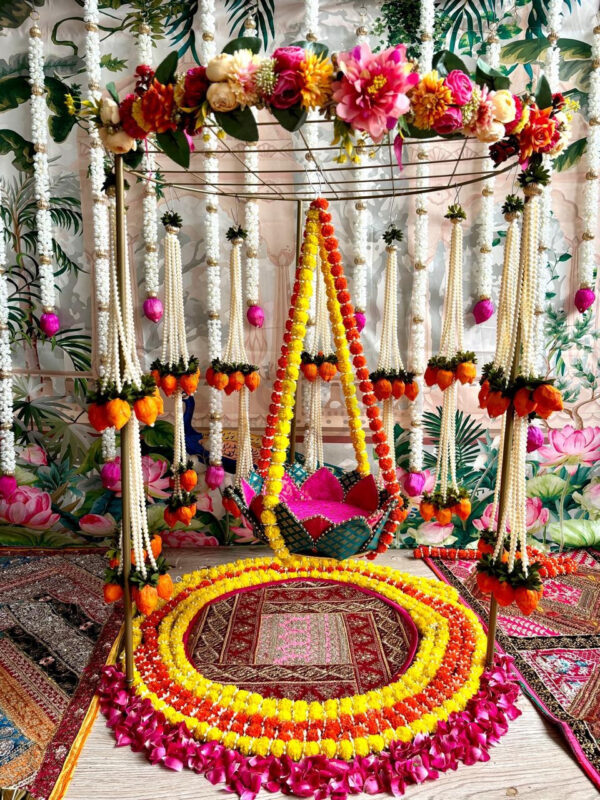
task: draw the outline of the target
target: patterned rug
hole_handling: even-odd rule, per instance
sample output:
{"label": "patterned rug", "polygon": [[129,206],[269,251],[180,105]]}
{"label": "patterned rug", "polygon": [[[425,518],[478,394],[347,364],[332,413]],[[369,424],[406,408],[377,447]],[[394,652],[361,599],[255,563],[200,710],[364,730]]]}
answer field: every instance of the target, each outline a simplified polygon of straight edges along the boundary
{"label": "patterned rug", "polygon": [[[544,581],[544,595],[537,610],[529,617],[524,617],[515,605],[499,609],[497,641],[503,650],[514,657],[524,690],[547,717],[560,726],[581,766],[596,785],[600,788],[600,554],[581,550],[576,556],[581,565],[577,574],[558,577]],[[488,603],[476,586],[476,561],[443,561],[439,559],[425,559],[439,577],[456,587],[469,605],[486,621],[488,614]]]}
{"label": "patterned rug", "polygon": [[103,573],[106,560],[100,555],[69,554],[46,557],[0,556],[0,788],[28,789],[33,796],[42,800],[63,795],[58,789],[67,783],[79,750],[95,716],[96,705],[92,703],[102,667],[110,656],[122,622],[121,612],[105,605],[102,596]]}
{"label": "patterned rug", "polygon": [[415,625],[407,614],[378,597],[366,594],[355,586],[312,581],[285,581],[276,586],[258,587],[250,591],[235,594],[205,607],[191,628],[187,646],[192,662],[210,680],[239,687],[266,696],[296,700],[317,701],[363,693],[390,683],[408,667],[417,647],[418,635]]}

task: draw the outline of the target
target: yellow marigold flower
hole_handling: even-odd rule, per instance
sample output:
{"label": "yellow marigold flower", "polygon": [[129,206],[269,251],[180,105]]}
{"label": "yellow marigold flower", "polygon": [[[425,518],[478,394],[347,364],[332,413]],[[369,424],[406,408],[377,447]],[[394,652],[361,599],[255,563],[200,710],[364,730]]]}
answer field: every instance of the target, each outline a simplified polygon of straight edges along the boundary
{"label": "yellow marigold flower", "polygon": [[296,761],[300,760],[303,754],[303,743],[295,739],[291,739],[287,744],[287,754],[292,760]]}
{"label": "yellow marigold flower", "polygon": [[285,744],[282,740],[276,739],[271,742],[270,749],[271,754],[279,758],[284,754],[285,750]]}
{"label": "yellow marigold flower", "polygon": [[339,755],[342,759],[346,760],[350,760],[354,754],[354,750],[352,742],[345,740],[341,740],[338,745],[338,749]]}
{"label": "yellow marigold flower", "polygon": [[337,743],[332,739],[323,739],[321,742],[321,752],[329,758],[333,758],[335,756],[337,749]]}
{"label": "yellow marigold flower", "polygon": [[452,101],[452,94],[450,88],[444,85],[444,79],[440,77],[435,69],[423,76],[411,95],[411,108],[413,112],[416,127],[429,131],[433,126],[443,115]]}
{"label": "yellow marigold flower", "polygon": [[302,106],[307,109],[319,108],[325,105],[330,98],[332,93],[331,83],[332,85],[333,65],[328,57],[308,51],[305,59],[300,65],[300,72],[302,76],[304,85],[301,91],[302,97]]}

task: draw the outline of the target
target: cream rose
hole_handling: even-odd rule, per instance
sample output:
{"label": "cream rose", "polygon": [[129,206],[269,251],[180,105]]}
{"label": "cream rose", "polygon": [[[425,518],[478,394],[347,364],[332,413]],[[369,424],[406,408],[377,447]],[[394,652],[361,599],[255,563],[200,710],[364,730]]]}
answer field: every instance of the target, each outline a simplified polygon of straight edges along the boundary
{"label": "cream rose", "polygon": [[505,129],[503,124],[494,120],[487,127],[476,128],[475,133],[477,139],[482,142],[487,143],[493,143],[503,138],[505,134]]}
{"label": "cream rose", "polygon": [[101,122],[105,125],[118,125],[120,122],[119,105],[111,98],[102,98],[100,102],[100,106],[99,110]]}
{"label": "cream rose", "polygon": [[211,59],[206,68],[206,78],[212,82],[221,82],[227,80],[229,77],[233,62],[233,58],[232,54],[222,53]]}
{"label": "cream rose", "polygon": [[130,151],[135,146],[135,140],[131,137],[122,129],[112,133],[106,128],[99,127],[99,136],[105,148],[109,151],[118,154],[124,154]]}
{"label": "cream rose", "polygon": [[221,112],[227,112],[232,110],[238,106],[238,102],[235,94],[228,82],[222,82],[220,83],[214,83],[209,86],[206,96],[209,104],[214,111]]}
{"label": "cream rose", "polygon": [[495,121],[506,124],[514,121],[516,113],[516,106],[514,98],[512,94],[509,90],[498,90],[491,95],[490,98],[494,114]]}

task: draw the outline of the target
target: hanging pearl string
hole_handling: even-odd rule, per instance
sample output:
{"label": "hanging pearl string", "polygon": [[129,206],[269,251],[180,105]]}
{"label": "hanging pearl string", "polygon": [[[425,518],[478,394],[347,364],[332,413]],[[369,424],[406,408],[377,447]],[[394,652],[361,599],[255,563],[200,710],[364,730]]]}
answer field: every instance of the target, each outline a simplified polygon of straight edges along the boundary
{"label": "hanging pearl string", "polygon": [[[15,446],[13,428],[13,388],[12,365],[10,342],[8,294],[8,285],[6,273],[6,258],[4,221],[0,214],[0,474],[12,476],[15,471]],[[1,193],[3,186],[0,182],[0,205],[2,200]]]}
{"label": "hanging pearl string", "polygon": [[304,27],[306,31],[306,37],[307,41],[319,41],[319,0],[305,0]]}
{"label": "hanging pearl string", "polygon": [[[591,56],[592,60],[589,81],[588,105],[589,113],[587,139],[587,147],[585,155],[586,171],[582,207],[583,232],[578,254],[578,283],[580,289],[593,289],[595,284],[596,244],[595,238],[599,220],[600,190],[599,176],[600,172],[600,12],[596,17],[593,33]],[[594,298],[593,294],[584,307],[589,307]]]}
{"label": "hanging pearl string", "polygon": [[189,355],[185,327],[185,319],[182,274],[182,267],[181,248],[179,238],[179,228],[172,225],[167,225],[164,241],[165,259],[165,323],[163,327],[163,335],[161,361],[171,365],[182,359],[187,364],[189,360]]}
{"label": "hanging pearl string", "polygon": [[[495,179],[492,175],[484,181],[481,193],[481,208],[478,220],[480,224],[477,242],[476,289],[476,296],[478,301],[491,299],[492,289],[492,259],[494,207],[494,197]],[[498,69],[500,64],[500,43],[497,33],[497,25],[492,25],[486,39],[487,49],[487,59],[491,68]],[[494,162],[488,157],[489,146],[484,143],[482,155],[486,156],[482,167],[485,172],[492,173],[495,167]]]}
{"label": "hanging pearl string", "polygon": [[520,295],[518,291],[519,265],[519,221],[520,214],[516,212],[505,213],[505,219],[509,222],[505,239],[504,257],[498,307],[496,343],[496,351],[494,361],[494,367],[503,367],[505,374],[508,374],[514,357],[513,347],[515,342],[514,330],[519,316]]}
{"label": "hanging pearl string", "polygon": [[[104,150],[99,137],[97,126],[91,120],[88,129],[90,144],[90,181],[93,206],[92,211],[94,246],[94,285],[96,312],[96,329],[95,344],[98,356],[98,374],[101,379],[105,376],[109,338],[108,332],[109,322],[109,227],[108,202],[103,186],[105,178],[104,169]],[[88,80],[88,99],[95,103],[101,96],[101,52],[99,30],[99,17],[97,0],[85,0],[83,13],[86,32],[85,43],[85,61]],[[116,456],[116,440],[114,428],[109,428],[102,432],[102,455],[104,461],[112,461]]]}
{"label": "hanging pearl string", "polygon": [[[246,303],[248,307],[259,305],[259,267],[258,252],[260,239],[259,226],[259,205],[257,199],[246,199],[244,213],[244,227],[247,233],[245,247]],[[245,179],[246,190],[250,195],[258,192],[257,174],[259,167],[259,156],[258,151],[254,145],[248,143],[245,147]]]}
{"label": "hanging pearl string", "polygon": [[[157,567],[150,543],[146,505],[146,498],[142,468],[141,440],[139,422],[135,414],[132,414],[130,419],[120,433],[124,440],[127,457],[122,465],[123,473],[122,482],[129,487],[129,509],[130,531],[136,567],[145,579],[147,576],[147,570],[144,555],[144,549],[151,566],[155,571]],[[119,568],[122,572],[122,560]]]}
{"label": "hanging pearl string", "polygon": [[40,295],[44,314],[54,314],[56,302],[53,265],[53,229],[50,211],[50,182],[47,149],[47,113],[44,78],[44,45],[40,28],[34,21],[29,33],[29,72],[31,88],[31,130],[35,153],[33,157],[35,197],[37,202],[36,223],[38,236],[37,247],[39,258]]}
{"label": "hanging pearl string", "polygon": [[[397,248],[394,244],[386,246],[387,257],[386,261],[383,316],[379,355],[377,365],[377,370],[399,373],[404,370],[400,352],[398,338],[398,308],[397,301],[398,271]],[[383,425],[387,441],[393,449],[394,435],[393,396],[383,400],[383,407],[382,411]]]}
{"label": "hanging pearl string", "polygon": [[[316,470],[319,463],[323,463],[322,397],[323,380],[318,375],[315,380],[310,383],[308,391],[308,411],[305,435],[306,447],[306,468],[309,473]],[[316,255],[317,265],[314,272],[315,290],[313,294],[315,306],[315,324],[311,326],[312,330],[309,343],[306,351],[315,356],[321,350],[326,356],[334,352],[327,306],[327,298],[324,280],[322,272],[321,258],[320,253]]]}

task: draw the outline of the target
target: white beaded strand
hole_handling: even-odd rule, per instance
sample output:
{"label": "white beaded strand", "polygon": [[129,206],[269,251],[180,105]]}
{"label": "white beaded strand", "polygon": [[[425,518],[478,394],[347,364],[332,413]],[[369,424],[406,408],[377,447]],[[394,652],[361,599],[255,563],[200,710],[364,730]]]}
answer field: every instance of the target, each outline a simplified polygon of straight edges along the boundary
{"label": "white beaded strand", "polygon": [[[29,78],[31,86],[31,132],[35,152],[33,157],[35,197],[37,202],[36,223],[38,238],[37,247],[39,258],[39,270],[41,302],[44,315],[55,315],[56,296],[53,267],[53,229],[50,211],[50,182],[47,149],[47,112],[44,77],[44,47],[42,33],[35,21],[29,32]],[[46,331],[42,325],[42,330],[50,335],[56,332],[56,326]]]}
{"label": "white beaded strand", "polygon": [[5,476],[13,476],[15,471],[15,446],[13,428],[13,387],[12,364],[10,342],[8,292],[8,285],[6,273],[6,256],[3,219],[0,215],[0,475]]}

